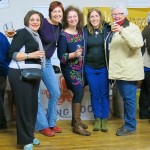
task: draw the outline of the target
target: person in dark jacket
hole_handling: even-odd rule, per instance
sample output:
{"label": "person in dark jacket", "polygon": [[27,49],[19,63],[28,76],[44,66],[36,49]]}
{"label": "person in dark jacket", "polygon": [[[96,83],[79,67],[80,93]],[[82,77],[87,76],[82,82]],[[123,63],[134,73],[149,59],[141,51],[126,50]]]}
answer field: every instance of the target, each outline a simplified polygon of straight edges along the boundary
{"label": "person in dark jacket", "polygon": [[145,77],[143,81],[142,80],[141,92],[140,90],[139,106],[139,118],[142,119],[150,119],[150,12],[147,16],[147,25],[142,32],[142,34],[144,42],[144,46],[142,48],[143,57],[144,61],[144,67]]}
{"label": "person in dark jacket", "polygon": [[85,28],[84,28],[85,48],[85,76],[89,85],[89,87],[91,98],[91,103],[94,116],[95,120],[95,124],[93,130],[93,131],[97,131],[102,130],[100,131],[107,132],[108,130],[108,125],[107,121],[109,114],[110,103],[109,96],[109,87],[108,72],[107,68],[108,60],[108,52],[106,47],[104,43],[105,39],[110,31],[111,28],[109,24],[105,22],[104,18],[100,10],[96,8],[93,8],[89,10],[87,18],[87,24]]}
{"label": "person in dark jacket", "polygon": [[[13,96],[16,106],[16,118],[17,140],[17,148],[24,148],[24,150],[32,150],[33,148],[33,144],[36,145],[40,144],[39,140],[35,139],[34,134],[35,124],[37,115],[38,105],[38,92],[40,81],[40,80],[27,81],[20,78],[20,73],[21,75],[20,69],[37,68],[41,69],[41,58],[45,57],[45,52],[44,52],[41,40],[37,31],[41,26],[42,22],[42,18],[41,13],[37,12],[38,11],[30,10],[26,15],[24,19],[24,23],[25,27],[21,29],[15,34],[8,52],[8,57],[12,59],[12,60],[9,66],[10,68],[8,73],[9,81]],[[17,63],[17,61],[19,66],[18,68]]]}
{"label": "person in dark jacket", "polygon": [[10,61],[11,60],[7,58],[7,53],[9,49],[10,44],[6,37],[3,33],[0,32],[0,129],[5,129],[7,128],[6,117],[5,119],[4,109],[3,104],[4,106],[4,100],[5,90],[7,82],[7,77],[9,66],[8,68]]}

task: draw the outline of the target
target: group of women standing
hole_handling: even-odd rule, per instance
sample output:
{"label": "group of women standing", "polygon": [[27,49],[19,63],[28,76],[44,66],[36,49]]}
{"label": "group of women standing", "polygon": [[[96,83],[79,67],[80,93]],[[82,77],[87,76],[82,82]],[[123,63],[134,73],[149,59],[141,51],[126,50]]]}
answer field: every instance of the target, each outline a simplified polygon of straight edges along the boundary
{"label": "group of women standing", "polygon": [[[56,108],[60,94],[58,82],[51,63],[51,58],[57,46],[57,51],[63,76],[64,76],[67,86],[73,92],[72,107],[72,124],[73,132],[84,136],[88,136],[92,134],[86,130],[89,127],[81,122],[81,105],[84,94],[85,79],[87,80],[89,87],[91,98],[92,109],[94,114],[95,122],[93,129],[93,131],[99,131],[108,132],[108,123],[107,121],[109,113],[109,91],[108,68],[108,62],[109,48],[114,47],[109,43],[112,41],[115,34],[119,36],[117,40],[121,41],[120,48],[125,46],[128,47],[128,51],[134,48],[133,56],[136,50],[136,56],[140,58],[139,49],[142,44],[140,37],[138,42],[134,41],[132,45],[128,45],[127,40],[121,38],[127,34],[122,34],[122,31],[111,34],[111,27],[105,20],[100,10],[96,8],[88,10],[87,23],[86,27],[82,27],[82,14],[78,8],[70,6],[64,11],[64,9],[61,3],[57,1],[53,1],[50,5],[49,10],[49,18],[42,18],[41,14],[35,11],[31,11],[25,18],[29,18],[25,24],[25,28],[17,32],[13,39],[9,53],[9,57],[13,58],[12,62],[19,61],[24,62],[23,68],[32,67],[30,63],[36,64],[37,67],[40,67],[40,58],[45,56],[45,64],[42,70],[43,70],[42,79],[48,90],[50,95],[47,114],[45,116],[40,100],[40,95],[38,96],[39,81],[32,82],[20,80],[18,68],[12,66],[9,72],[9,80],[17,107],[16,109],[17,115],[17,145],[24,145],[24,150],[33,150],[33,144],[37,145],[41,142],[34,138],[34,127],[43,134],[49,136],[53,136],[57,133],[62,132],[62,129],[56,126]],[[124,124],[128,123],[122,128],[118,130],[127,128],[130,132],[130,122],[126,119]],[[125,12],[121,9],[119,10],[123,12],[115,12],[112,16],[120,14]],[[135,35],[139,38],[138,27],[133,27],[137,31]],[[114,73],[109,79],[116,79]],[[127,117],[132,117],[131,123],[134,117],[134,113],[132,116],[127,115]],[[127,103],[124,108],[128,109],[126,105],[132,105],[131,103]],[[142,79],[142,72],[141,77],[132,80],[138,80]],[[124,32],[124,27],[120,24],[121,28]],[[37,115],[36,128],[35,126],[36,114]],[[124,101],[126,101],[126,96],[123,95]],[[122,23],[126,20],[124,16]],[[131,42],[135,38],[130,38]],[[129,31],[133,34],[132,29]],[[122,56],[122,60],[124,60],[124,56]],[[18,95],[18,90],[20,91],[19,96]],[[124,113],[128,113],[127,109]],[[112,66],[116,68],[116,65]],[[133,85],[136,85],[134,81]],[[62,25],[60,24],[62,20]],[[135,94],[135,89],[133,94]]]}

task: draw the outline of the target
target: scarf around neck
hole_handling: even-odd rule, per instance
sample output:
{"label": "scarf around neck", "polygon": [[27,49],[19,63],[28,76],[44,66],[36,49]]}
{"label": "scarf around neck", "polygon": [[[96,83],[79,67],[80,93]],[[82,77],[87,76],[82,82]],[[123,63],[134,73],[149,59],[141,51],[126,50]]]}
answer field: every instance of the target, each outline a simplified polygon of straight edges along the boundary
{"label": "scarf around neck", "polygon": [[118,25],[121,25],[125,22],[126,18],[124,18],[124,19],[117,22]]}
{"label": "scarf around neck", "polygon": [[[36,41],[38,42],[39,46],[39,50],[43,50],[44,52],[44,50],[40,37],[38,33],[34,31],[30,28],[26,26],[25,27],[25,28],[32,36],[35,40]],[[45,68],[45,57],[43,57],[42,59],[41,57],[42,67],[43,68]]]}
{"label": "scarf around neck", "polygon": [[41,40],[38,33],[34,31],[30,28],[26,26],[25,25],[25,29],[28,30],[28,31],[37,42],[38,42],[39,46],[39,50],[44,50]]}

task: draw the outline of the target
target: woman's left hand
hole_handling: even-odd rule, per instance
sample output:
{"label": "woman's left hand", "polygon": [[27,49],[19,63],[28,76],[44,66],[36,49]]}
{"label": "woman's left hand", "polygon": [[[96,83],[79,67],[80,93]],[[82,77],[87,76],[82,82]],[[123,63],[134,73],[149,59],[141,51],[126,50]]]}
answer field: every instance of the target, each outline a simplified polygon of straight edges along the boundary
{"label": "woman's left hand", "polygon": [[118,33],[122,32],[123,28],[123,27],[117,24],[115,24],[112,28],[111,30],[114,32],[120,32]]}

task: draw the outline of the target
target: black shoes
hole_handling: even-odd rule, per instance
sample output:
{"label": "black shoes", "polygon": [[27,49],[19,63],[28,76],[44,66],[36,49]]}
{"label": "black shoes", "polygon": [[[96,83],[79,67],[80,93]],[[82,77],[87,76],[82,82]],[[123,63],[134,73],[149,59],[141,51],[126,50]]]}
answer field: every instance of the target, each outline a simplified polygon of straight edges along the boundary
{"label": "black shoes", "polygon": [[0,122],[0,130],[3,129],[7,129],[7,123],[6,122],[2,122],[1,124]]}
{"label": "black shoes", "polygon": [[150,119],[150,109],[149,111],[141,109],[140,108],[139,115],[139,119]]}
{"label": "black shoes", "polygon": [[129,135],[135,133],[135,130],[132,131],[132,130],[127,129],[123,127],[119,128],[118,127],[116,134],[118,136],[124,136]]}
{"label": "black shoes", "polygon": [[143,116],[139,115],[139,119],[150,119],[150,117],[148,116]]}

